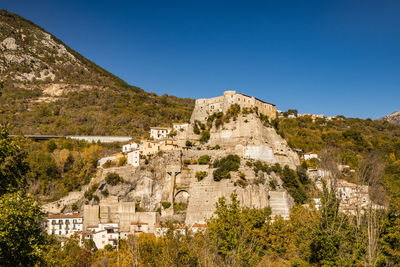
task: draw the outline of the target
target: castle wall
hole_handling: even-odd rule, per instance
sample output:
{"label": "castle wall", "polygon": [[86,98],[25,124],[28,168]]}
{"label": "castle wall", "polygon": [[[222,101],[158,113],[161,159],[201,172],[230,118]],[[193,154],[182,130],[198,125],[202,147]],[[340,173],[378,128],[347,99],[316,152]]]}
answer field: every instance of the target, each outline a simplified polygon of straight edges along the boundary
{"label": "castle wall", "polygon": [[100,223],[99,216],[99,205],[84,205],[83,216],[83,225],[85,230],[86,230],[87,226],[96,225],[97,225]]}
{"label": "castle wall", "polygon": [[244,95],[233,91],[225,91],[223,96],[216,97],[207,99],[197,99],[195,103],[195,107],[193,111],[191,119],[191,124],[196,120],[205,121],[209,115],[219,112],[226,112],[232,104],[237,104],[244,108],[257,108],[258,112],[268,116],[269,118],[274,119],[276,118],[276,109],[275,105],[264,102],[253,97]]}

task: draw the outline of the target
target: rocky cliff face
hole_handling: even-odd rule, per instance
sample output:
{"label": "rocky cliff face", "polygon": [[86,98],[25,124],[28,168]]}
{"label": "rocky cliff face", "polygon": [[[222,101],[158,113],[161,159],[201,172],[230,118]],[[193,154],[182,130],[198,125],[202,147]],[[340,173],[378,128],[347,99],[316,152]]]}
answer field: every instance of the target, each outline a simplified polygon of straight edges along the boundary
{"label": "rocky cliff face", "polygon": [[396,111],[398,112],[395,112],[382,118],[382,119],[394,124],[399,125],[400,125],[400,111]]}
{"label": "rocky cliff face", "polygon": [[52,35],[33,23],[24,19],[17,15],[1,9],[0,14],[0,72],[3,79],[25,84],[39,83],[46,84],[82,84],[96,86],[116,86],[118,82],[123,83],[119,79],[83,57]]}

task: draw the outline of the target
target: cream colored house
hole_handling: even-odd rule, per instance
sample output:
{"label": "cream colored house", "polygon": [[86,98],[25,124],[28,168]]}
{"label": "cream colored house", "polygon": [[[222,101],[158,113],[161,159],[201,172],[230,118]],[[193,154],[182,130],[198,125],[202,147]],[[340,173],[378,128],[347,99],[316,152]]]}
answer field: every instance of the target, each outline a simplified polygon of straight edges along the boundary
{"label": "cream colored house", "polygon": [[116,247],[119,237],[119,227],[117,223],[109,223],[105,224],[100,224],[93,226],[88,226],[87,229],[88,231],[92,232],[91,236],[98,250],[99,249],[104,249],[105,246],[109,244],[113,247]]}
{"label": "cream colored house", "polygon": [[127,153],[127,163],[135,167],[138,167],[140,164],[140,150],[138,149],[134,150],[131,150],[131,151]]}
{"label": "cream colored house", "polygon": [[135,143],[130,143],[132,144],[127,144],[122,146],[122,151],[123,153],[127,153],[131,151],[139,149],[139,144]]}
{"label": "cream colored house", "polygon": [[173,125],[173,129],[178,132],[178,131],[182,131],[187,129],[189,127],[189,123],[174,123]]}
{"label": "cream colored house", "polygon": [[153,138],[155,140],[163,139],[167,138],[169,133],[170,133],[172,129],[167,127],[153,127],[151,128],[150,129],[150,138]]}

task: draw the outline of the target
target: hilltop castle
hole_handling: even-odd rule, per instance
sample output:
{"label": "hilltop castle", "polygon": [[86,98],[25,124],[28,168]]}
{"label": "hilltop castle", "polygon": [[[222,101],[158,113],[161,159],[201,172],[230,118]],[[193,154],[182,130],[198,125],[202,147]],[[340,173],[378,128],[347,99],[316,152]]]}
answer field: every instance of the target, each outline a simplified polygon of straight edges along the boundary
{"label": "hilltop castle", "polygon": [[191,119],[192,124],[196,120],[202,121],[207,120],[207,117],[212,114],[218,112],[226,112],[232,104],[237,104],[244,108],[254,108],[258,114],[259,113],[266,115],[271,119],[276,119],[276,106],[273,104],[265,102],[257,98],[245,95],[240,93],[236,93],[236,91],[225,91],[223,96],[205,99],[197,99],[195,103],[195,107],[192,114]]}

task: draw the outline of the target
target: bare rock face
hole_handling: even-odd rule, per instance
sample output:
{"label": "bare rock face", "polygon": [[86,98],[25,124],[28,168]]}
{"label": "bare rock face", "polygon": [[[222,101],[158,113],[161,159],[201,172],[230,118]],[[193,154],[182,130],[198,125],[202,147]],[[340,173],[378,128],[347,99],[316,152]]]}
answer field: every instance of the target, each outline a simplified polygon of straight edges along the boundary
{"label": "bare rock face", "polygon": [[398,112],[395,112],[382,118],[382,119],[387,121],[393,124],[400,125],[400,111],[396,111]]}
{"label": "bare rock face", "polygon": [[[213,126],[210,131],[210,140],[203,146],[208,146],[212,147],[217,145],[224,149],[227,153],[236,154],[247,158],[261,161],[273,164],[278,163],[282,166],[288,165],[291,168],[295,169],[300,163],[297,153],[292,150],[284,139],[276,133],[275,129],[264,125],[257,116],[256,114],[249,114],[245,115],[239,115],[235,120],[231,119],[230,122],[224,124],[218,127]],[[179,144],[183,146],[187,140],[199,144],[200,135],[193,133],[193,124],[186,131],[178,132],[177,139]]]}

